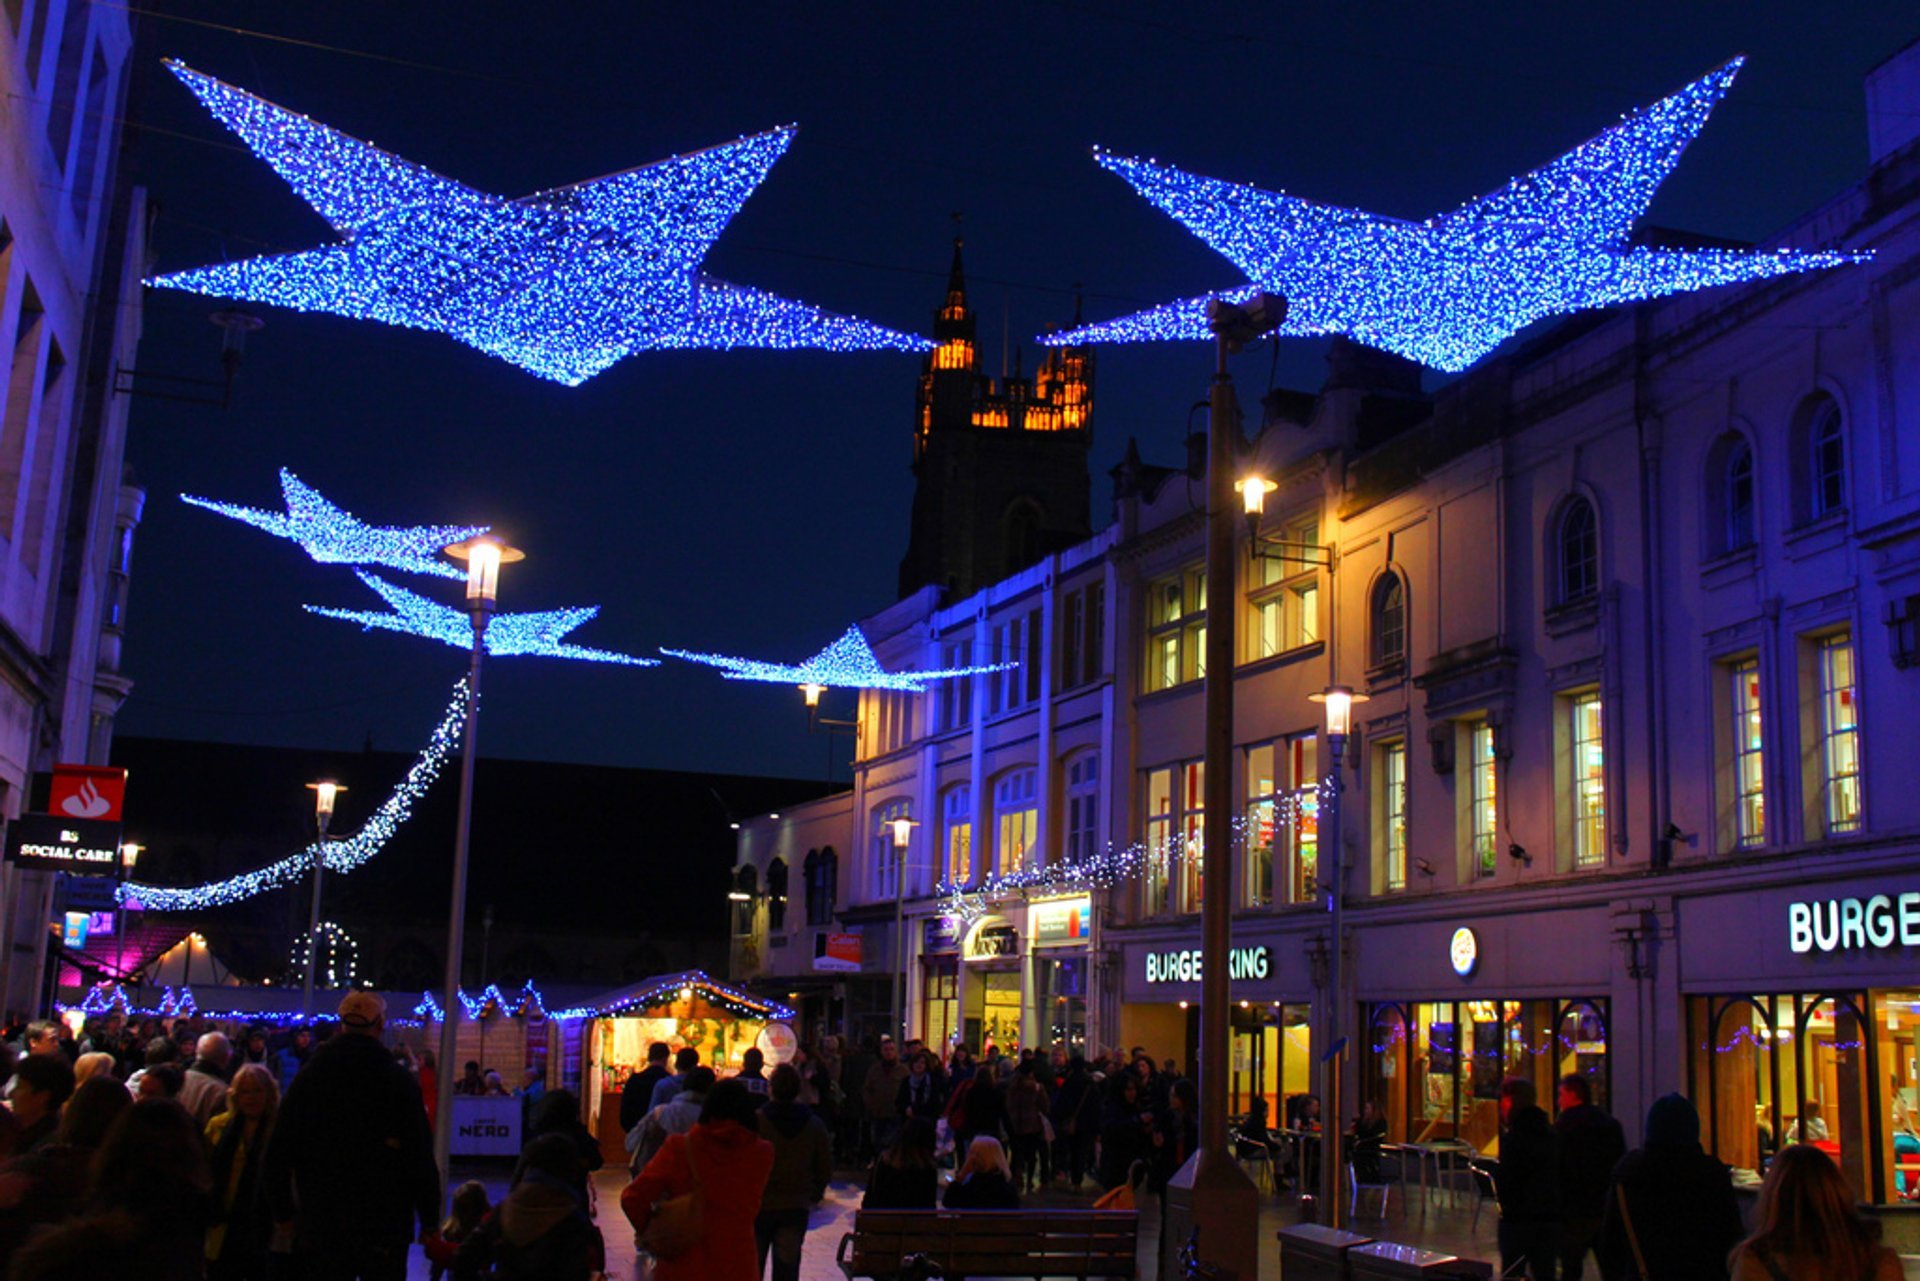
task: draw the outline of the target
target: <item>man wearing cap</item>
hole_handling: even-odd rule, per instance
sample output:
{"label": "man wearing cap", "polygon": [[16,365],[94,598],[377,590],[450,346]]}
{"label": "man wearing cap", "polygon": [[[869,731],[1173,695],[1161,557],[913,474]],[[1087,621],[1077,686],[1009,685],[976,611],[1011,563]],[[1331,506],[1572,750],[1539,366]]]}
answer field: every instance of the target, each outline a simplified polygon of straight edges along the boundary
{"label": "man wearing cap", "polygon": [[295,1255],[303,1265],[303,1275],[321,1281],[404,1281],[410,1244],[430,1231],[438,1221],[440,1188],[424,1108],[417,1084],[381,1042],[386,1005],[375,993],[350,992],[339,1005],[340,1033],[316,1049],[285,1094],[265,1160],[266,1187],[276,1225],[291,1232]]}

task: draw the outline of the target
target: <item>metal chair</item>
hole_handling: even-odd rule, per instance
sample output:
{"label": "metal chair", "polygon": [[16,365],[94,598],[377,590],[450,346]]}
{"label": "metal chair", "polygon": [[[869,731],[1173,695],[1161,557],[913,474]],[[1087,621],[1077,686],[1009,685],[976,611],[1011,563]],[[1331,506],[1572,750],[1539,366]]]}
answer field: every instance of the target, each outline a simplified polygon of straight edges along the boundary
{"label": "metal chair", "polygon": [[1238,1161],[1245,1167],[1264,1167],[1264,1180],[1267,1191],[1272,1194],[1277,1191],[1277,1181],[1274,1153],[1271,1140],[1263,1141],[1245,1138],[1238,1126],[1230,1126],[1228,1133],[1230,1146]]}
{"label": "metal chair", "polygon": [[1345,1166],[1350,1195],[1349,1220],[1359,1219],[1358,1206],[1362,1192],[1377,1193],[1379,1197],[1379,1214],[1373,1217],[1383,1220],[1387,1218],[1390,1208],[1393,1184],[1389,1182],[1360,1183],[1354,1165],[1349,1162]]}
{"label": "metal chair", "polygon": [[1467,1161],[1467,1170],[1475,1187],[1474,1211],[1470,1230],[1477,1231],[1478,1219],[1484,1204],[1490,1201],[1497,1203],[1497,1162],[1475,1157]]}

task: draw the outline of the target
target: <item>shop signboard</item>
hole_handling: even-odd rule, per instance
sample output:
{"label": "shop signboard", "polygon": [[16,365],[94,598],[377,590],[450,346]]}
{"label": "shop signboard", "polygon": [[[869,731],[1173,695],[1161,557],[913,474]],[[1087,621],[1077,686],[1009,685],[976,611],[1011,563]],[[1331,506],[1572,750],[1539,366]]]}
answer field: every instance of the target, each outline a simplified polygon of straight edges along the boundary
{"label": "shop signboard", "polygon": [[964,948],[965,960],[976,961],[1016,957],[1019,953],[1019,936],[1014,926],[1003,918],[989,917],[980,921],[967,936]]}
{"label": "shop signboard", "polygon": [[521,1151],[521,1100],[517,1098],[460,1095],[453,1098],[454,1131],[451,1143],[451,1154],[458,1156],[515,1156]]}
{"label": "shop signboard", "polygon": [[1031,942],[1036,947],[1084,945],[1089,939],[1091,931],[1091,897],[1079,897],[1037,902],[1030,907],[1028,917]]}
{"label": "shop signboard", "polygon": [[65,948],[74,951],[82,950],[86,947],[91,921],[90,913],[69,911],[64,914],[62,926],[62,943]]}
{"label": "shop signboard", "polygon": [[798,1039],[791,1026],[782,1022],[770,1022],[762,1028],[755,1042],[769,1065],[776,1066],[792,1061],[798,1048]]}
{"label": "shop signboard", "polygon": [[[1149,984],[1176,983],[1199,983],[1203,976],[1203,955],[1199,949],[1176,949],[1161,951],[1148,951],[1145,956],[1145,981]],[[1267,945],[1232,948],[1228,954],[1229,981],[1268,979],[1273,971],[1271,951]]]}
{"label": "shop signboard", "polygon": [[863,936],[856,933],[831,933],[823,932],[815,935],[815,953],[812,968],[817,971],[856,972],[862,970],[864,957]]}
{"label": "shop signboard", "polygon": [[120,854],[121,824],[99,819],[81,819],[43,814],[24,814],[7,823],[4,858],[23,867],[60,871],[79,876],[112,876],[117,873]]}
{"label": "shop signboard", "polygon": [[1881,893],[1868,896],[1792,901],[1787,906],[1788,941],[1791,952],[1797,954],[1879,950],[1920,947],[1920,892],[1909,891],[1896,894]]}
{"label": "shop signboard", "polygon": [[69,819],[85,819],[117,824],[121,822],[127,776],[127,770],[120,768],[57,763],[53,770],[47,813]]}
{"label": "shop signboard", "polygon": [[926,919],[923,924],[923,953],[930,955],[950,954],[959,951],[961,928],[960,918],[952,915],[940,915]]}

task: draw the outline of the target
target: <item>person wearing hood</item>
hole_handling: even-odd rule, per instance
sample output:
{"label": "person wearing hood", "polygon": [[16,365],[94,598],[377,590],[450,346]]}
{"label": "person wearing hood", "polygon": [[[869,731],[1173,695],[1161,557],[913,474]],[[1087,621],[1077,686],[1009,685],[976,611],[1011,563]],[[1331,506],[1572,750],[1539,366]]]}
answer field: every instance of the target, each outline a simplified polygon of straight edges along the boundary
{"label": "person wearing hood", "polygon": [[483,1277],[509,1281],[585,1281],[605,1270],[604,1242],[588,1213],[586,1172],[576,1147],[565,1134],[547,1133],[537,1137],[524,1148],[511,1188],[502,1202],[483,1218],[478,1228],[461,1244],[454,1263],[454,1276],[461,1281]]}
{"label": "person wearing hood", "polygon": [[1558,1139],[1545,1112],[1537,1106],[1537,1092],[1532,1080],[1514,1076],[1503,1082],[1500,1090],[1501,1140],[1496,1190],[1500,1211],[1498,1238],[1503,1274],[1523,1259],[1535,1281],[1555,1281],[1561,1212]]}
{"label": "person wearing hood", "polygon": [[1644,1145],[1624,1156],[1613,1172],[1597,1248],[1604,1276],[1610,1279],[1632,1276],[1650,1277],[1719,1278],[1727,1276],[1729,1253],[1745,1234],[1728,1167],[1702,1150],[1699,1116],[1692,1103],[1677,1093],[1657,1099],[1648,1111]]}
{"label": "person wearing hood", "polygon": [[760,1270],[763,1274],[770,1252],[773,1258],[772,1281],[798,1281],[809,1210],[823,1199],[832,1176],[831,1137],[823,1121],[799,1100],[803,1079],[792,1063],[776,1066],[769,1084],[770,1101],[759,1110],[758,1131],[773,1146],[774,1158],[754,1226]]}
{"label": "person wearing hood", "polygon": [[1599,1233],[1612,1171],[1627,1150],[1621,1124],[1592,1102],[1592,1087],[1588,1076],[1572,1072],[1561,1079],[1558,1089],[1559,1115],[1554,1127],[1560,1139],[1560,1180],[1562,1207],[1560,1261],[1561,1281],[1581,1281],[1585,1258]]}
{"label": "person wearing hood", "polygon": [[[687,1134],[672,1136],[621,1195],[621,1207],[646,1247],[655,1256],[654,1281],[758,1281],[754,1224],[774,1161],[774,1146],[759,1135],[756,1098],[738,1081],[729,1080],[712,1087],[697,1123]],[[657,1216],[675,1228],[670,1257],[661,1232],[648,1233]],[[671,1217],[666,1212],[669,1205],[677,1205]]]}

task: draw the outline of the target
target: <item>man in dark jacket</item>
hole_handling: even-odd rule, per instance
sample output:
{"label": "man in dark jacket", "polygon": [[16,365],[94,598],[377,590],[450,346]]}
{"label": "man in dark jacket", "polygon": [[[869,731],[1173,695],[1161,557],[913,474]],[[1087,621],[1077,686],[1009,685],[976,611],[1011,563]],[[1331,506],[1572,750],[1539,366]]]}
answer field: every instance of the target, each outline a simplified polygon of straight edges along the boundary
{"label": "man in dark jacket", "polygon": [[430,1231],[438,1222],[440,1189],[422,1098],[416,1082],[381,1043],[386,1005],[372,992],[350,992],[339,1006],[340,1032],[316,1050],[285,1095],[266,1155],[266,1189],[276,1223],[293,1231],[294,1249],[304,1264],[303,1276],[334,1281],[400,1281],[405,1277],[410,1243]]}
{"label": "man in dark jacket", "polygon": [[1502,1082],[1500,1100],[1502,1127],[1499,1169],[1495,1180],[1500,1212],[1498,1235],[1503,1274],[1524,1259],[1535,1281],[1555,1281],[1561,1209],[1557,1137],[1544,1111],[1537,1106],[1537,1090],[1529,1079],[1514,1077]]}
{"label": "man in dark jacket", "polygon": [[647,1048],[647,1067],[629,1075],[622,1087],[620,1106],[620,1123],[623,1131],[630,1131],[643,1120],[651,1106],[651,1098],[655,1086],[670,1075],[668,1064],[671,1051],[667,1043],[654,1041]]}
{"label": "man in dark jacket", "polygon": [[1562,1217],[1560,1252],[1560,1281],[1581,1281],[1585,1258],[1598,1236],[1613,1169],[1627,1152],[1622,1128],[1617,1121],[1592,1103],[1591,1081],[1584,1074],[1573,1073],[1561,1078],[1558,1089],[1559,1116],[1554,1126],[1560,1142],[1560,1182]]}
{"label": "man in dark jacket", "polygon": [[768,1254],[773,1256],[772,1281],[798,1281],[809,1210],[823,1199],[832,1176],[831,1138],[824,1123],[798,1100],[802,1083],[798,1070],[788,1063],[776,1066],[770,1084],[770,1101],[758,1113],[759,1134],[774,1145],[774,1160],[754,1225],[761,1272],[764,1276]]}
{"label": "man in dark jacket", "polygon": [[1605,1277],[1636,1275],[1654,1278],[1725,1277],[1727,1254],[1745,1234],[1727,1166],[1704,1152],[1699,1142],[1700,1119],[1691,1102],[1679,1094],[1669,1094],[1655,1101],[1647,1116],[1644,1147],[1629,1153],[1615,1168],[1596,1249]]}

